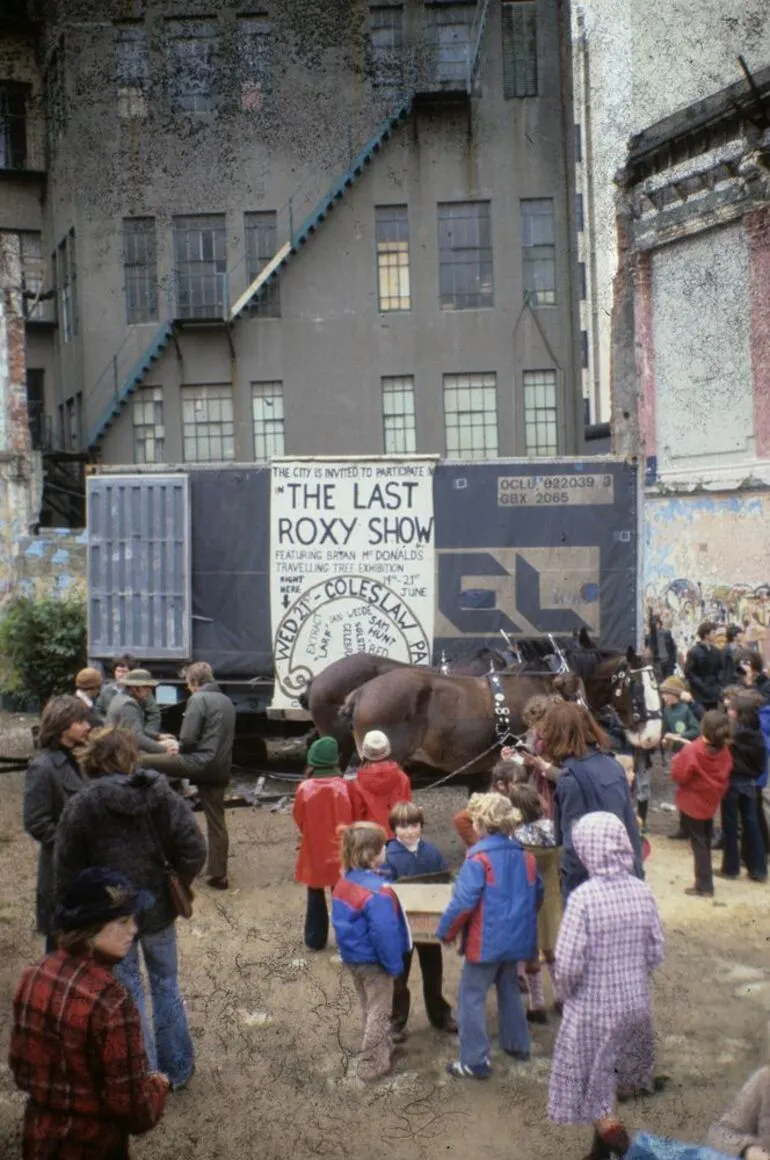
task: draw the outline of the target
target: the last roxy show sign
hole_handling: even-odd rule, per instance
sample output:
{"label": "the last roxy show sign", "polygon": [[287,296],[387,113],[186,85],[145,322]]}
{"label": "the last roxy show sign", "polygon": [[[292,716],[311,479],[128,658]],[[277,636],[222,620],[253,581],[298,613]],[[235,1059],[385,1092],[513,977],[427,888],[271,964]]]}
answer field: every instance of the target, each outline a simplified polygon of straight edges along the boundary
{"label": "the last roxy show sign", "polygon": [[434,613],[434,574],[433,459],[390,459],[361,461],[315,460],[275,461],[272,466],[271,519],[271,610],[276,681],[274,707],[292,708],[312,677],[333,661],[363,650],[415,664],[430,663]]}

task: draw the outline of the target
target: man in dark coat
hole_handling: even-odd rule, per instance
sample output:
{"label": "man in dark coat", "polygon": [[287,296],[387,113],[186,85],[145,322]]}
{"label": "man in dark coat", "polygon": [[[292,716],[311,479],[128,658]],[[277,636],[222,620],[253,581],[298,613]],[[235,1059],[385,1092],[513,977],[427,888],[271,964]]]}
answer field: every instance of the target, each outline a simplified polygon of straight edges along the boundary
{"label": "man in dark coat", "polygon": [[39,739],[40,751],[30,764],[26,775],[23,806],[23,827],[40,845],[38,868],[36,914],[38,931],[46,937],[46,952],[56,950],[53,935],[54,895],[54,845],[58,824],[67,802],[84,787],[85,781],[72,751],[84,742],[91,728],[89,707],[81,700],[73,696],[52,697],[43,710]]}
{"label": "man in dark coat", "polygon": [[185,679],[190,693],[180,731],[178,756],[160,756],[148,763],[171,778],[185,778],[197,786],[206,819],[208,838],[208,884],[215,889],[228,889],[227,869],[229,845],[224,806],[226,789],[230,781],[235,730],[235,707],[216,682],[210,665],[203,661],[190,664],[185,671]]}
{"label": "man in dark coat", "polygon": [[710,710],[718,707],[721,699],[724,660],[722,652],[715,644],[717,625],[710,621],[704,621],[697,630],[698,641],[688,654],[685,669],[685,678],[694,697],[704,710]]}

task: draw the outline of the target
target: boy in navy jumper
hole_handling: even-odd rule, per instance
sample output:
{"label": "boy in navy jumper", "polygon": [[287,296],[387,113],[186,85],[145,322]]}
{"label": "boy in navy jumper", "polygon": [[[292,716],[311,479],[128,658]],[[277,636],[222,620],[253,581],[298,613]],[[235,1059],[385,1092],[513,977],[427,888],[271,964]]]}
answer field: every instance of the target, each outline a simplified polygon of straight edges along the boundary
{"label": "boy in navy jumper", "polygon": [[363,1043],[358,1065],[358,1078],[367,1083],[388,1075],[392,1065],[393,1045],[390,1022],[393,997],[393,980],[402,973],[404,956],[410,948],[409,930],[400,904],[381,870],[385,860],[385,830],[375,823],[359,822],[346,826],[342,834],[342,875],[333,891],[332,922],[341,959],[350,973],[361,1005],[364,1024]]}
{"label": "boy in navy jumper", "polygon": [[[438,943],[417,943],[405,954],[403,971],[395,981],[392,1014],[393,1040],[398,1043],[405,1039],[411,999],[408,983],[413,954],[416,949],[422,974],[424,1002],[430,1023],[438,1029],[452,1033],[458,1030],[449,1005],[443,996],[443,971],[442,948]],[[396,837],[387,842],[385,869],[393,881],[425,875],[448,873],[448,866],[438,848],[423,839],[424,815],[422,809],[413,802],[402,802],[395,805],[389,816],[389,824]]]}
{"label": "boy in navy jumper", "polygon": [[527,1061],[530,1053],[530,1035],[517,977],[517,962],[533,960],[537,952],[537,911],[543,899],[543,885],[532,856],[511,836],[520,819],[508,798],[496,793],[473,795],[468,807],[479,841],[470,848],[456,881],[453,896],[438,925],[437,936],[447,944],[460,934],[465,961],[461,978],[458,1011],[460,1058],[446,1067],[452,1076],[485,1079],[491,1075],[490,1044],[486,1028],[485,1008],[487,993],[493,982],[497,989],[499,1042],[504,1051],[518,1061]]}

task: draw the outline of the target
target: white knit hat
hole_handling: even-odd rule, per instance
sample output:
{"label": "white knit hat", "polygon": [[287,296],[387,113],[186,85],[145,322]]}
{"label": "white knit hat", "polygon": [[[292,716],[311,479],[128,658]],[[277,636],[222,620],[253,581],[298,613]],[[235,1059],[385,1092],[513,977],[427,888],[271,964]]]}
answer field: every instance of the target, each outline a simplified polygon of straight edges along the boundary
{"label": "white knit hat", "polygon": [[364,737],[362,747],[362,757],[367,760],[374,761],[380,760],[389,756],[391,752],[391,748],[389,740],[384,732],[378,730],[374,730],[367,733]]}

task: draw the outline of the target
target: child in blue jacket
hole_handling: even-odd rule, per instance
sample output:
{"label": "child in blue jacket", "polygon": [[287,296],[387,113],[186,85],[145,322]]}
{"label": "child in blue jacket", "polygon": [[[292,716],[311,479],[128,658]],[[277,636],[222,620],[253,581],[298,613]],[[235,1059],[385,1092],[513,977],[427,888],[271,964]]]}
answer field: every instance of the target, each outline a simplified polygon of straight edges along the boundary
{"label": "child in blue jacket", "polygon": [[[419,959],[422,976],[424,1002],[429,1021],[437,1029],[453,1033],[458,1029],[449,1005],[443,995],[443,962],[441,945],[434,942],[415,942],[414,948],[405,954],[402,974],[395,980],[392,1015],[393,1040],[398,1043],[406,1039],[406,1026],[410,1012],[411,998],[408,984],[414,949]],[[412,801],[396,803],[389,815],[389,824],[396,837],[387,842],[385,870],[393,881],[429,875],[446,873],[448,882],[448,865],[438,848],[423,839],[424,817],[422,809]]]}
{"label": "child in blue jacket", "polygon": [[533,960],[537,952],[537,911],[543,899],[543,886],[533,857],[511,836],[520,819],[508,798],[496,792],[472,796],[468,807],[479,841],[470,848],[455,884],[453,898],[441,918],[437,932],[439,938],[448,944],[462,931],[462,952],[465,956],[458,1002],[460,1059],[446,1066],[451,1076],[485,1079],[491,1075],[490,1044],[486,1028],[485,1010],[487,991],[494,982],[497,990],[500,1046],[515,1060],[527,1061],[530,1054],[530,1036],[517,977],[517,962]]}
{"label": "child in blue jacket", "polygon": [[410,949],[409,931],[400,903],[380,869],[385,861],[386,832],[375,823],[359,822],[344,827],[341,846],[343,875],[333,890],[332,921],[341,958],[351,975],[362,1009],[364,1028],[362,1052],[358,1064],[358,1077],[365,1082],[374,1081],[389,1073],[392,1065],[393,1049],[391,1026],[394,979],[402,973],[405,955]]}

